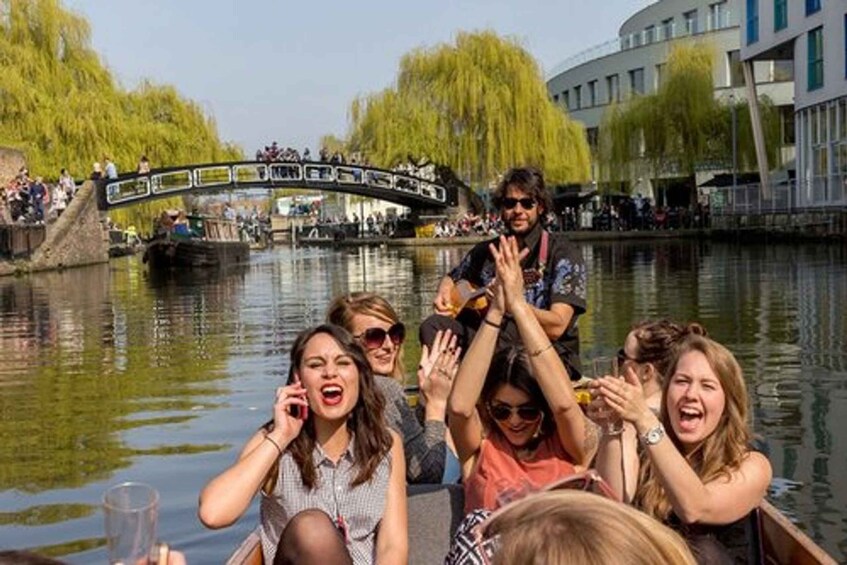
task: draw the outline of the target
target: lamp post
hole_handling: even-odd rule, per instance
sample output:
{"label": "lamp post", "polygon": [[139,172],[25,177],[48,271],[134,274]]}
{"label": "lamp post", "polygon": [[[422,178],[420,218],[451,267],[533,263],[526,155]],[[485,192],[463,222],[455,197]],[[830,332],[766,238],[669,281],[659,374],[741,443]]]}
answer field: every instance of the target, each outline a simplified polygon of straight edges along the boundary
{"label": "lamp post", "polygon": [[733,190],[737,189],[737,129],[736,102],[734,93],[730,93],[729,97],[731,106],[730,105],[731,115],[731,135],[732,157],[732,182]]}

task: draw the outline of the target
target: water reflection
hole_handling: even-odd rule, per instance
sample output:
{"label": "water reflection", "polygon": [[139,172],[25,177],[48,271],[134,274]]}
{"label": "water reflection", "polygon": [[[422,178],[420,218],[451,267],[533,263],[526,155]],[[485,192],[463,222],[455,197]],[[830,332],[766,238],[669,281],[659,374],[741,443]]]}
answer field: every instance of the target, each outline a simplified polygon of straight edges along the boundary
{"label": "water reflection", "polygon": [[[187,551],[191,562],[219,562],[256,523],[255,507],[236,527],[215,534],[202,529],[195,517],[197,494],[205,481],[232,462],[245,438],[268,417],[272,391],[285,378],[288,350],[298,330],[322,321],[326,306],[336,294],[368,288],[387,296],[411,328],[429,313],[438,278],[457,262],[468,247],[286,249],[254,254],[249,265],[235,272],[152,278],[134,257],[114,261],[109,265],[0,281],[0,528],[0,546],[39,547],[78,564],[102,560],[102,518],[96,507],[107,484],[138,478],[157,485],[162,494],[161,532],[167,540]],[[841,561],[847,559],[847,494],[844,426],[847,422],[847,322],[843,315],[847,298],[847,260],[843,247],[823,245],[795,246],[742,246],[697,241],[582,244],[590,275],[590,309],[580,321],[583,353],[586,357],[616,351],[634,321],[661,316],[699,321],[738,355],[749,383],[756,426],[768,442],[776,476],[771,497]],[[413,375],[419,352],[416,339],[407,340],[405,355],[408,375]]]}

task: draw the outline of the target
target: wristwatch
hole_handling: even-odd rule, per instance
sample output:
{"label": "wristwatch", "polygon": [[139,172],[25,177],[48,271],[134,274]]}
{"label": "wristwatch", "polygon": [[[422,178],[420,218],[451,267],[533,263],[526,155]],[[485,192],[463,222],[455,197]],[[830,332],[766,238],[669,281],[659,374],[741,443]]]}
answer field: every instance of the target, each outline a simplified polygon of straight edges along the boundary
{"label": "wristwatch", "polygon": [[657,445],[665,435],[665,429],[660,421],[656,426],[649,429],[644,434],[640,436],[641,443],[646,446]]}

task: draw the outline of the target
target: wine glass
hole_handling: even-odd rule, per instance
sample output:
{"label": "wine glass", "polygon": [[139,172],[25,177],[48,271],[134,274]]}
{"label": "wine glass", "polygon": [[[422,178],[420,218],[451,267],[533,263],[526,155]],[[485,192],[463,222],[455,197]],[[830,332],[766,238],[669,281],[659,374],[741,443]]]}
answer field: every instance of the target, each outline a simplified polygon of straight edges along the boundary
{"label": "wine glass", "polygon": [[109,563],[113,565],[134,565],[138,563],[148,563],[151,552],[156,544],[156,534],[158,513],[159,493],[151,486],[136,482],[127,482],[110,487],[102,497],[105,517],[105,530],[108,549]]}
{"label": "wine glass", "polygon": [[[619,378],[623,377],[620,372],[619,361],[616,356],[607,357],[607,356],[595,358],[592,363],[593,371],[593,377],[597,379],[608,376]],[[602,424],[607,435],[617,435],[621,433],[623,429],[623,423],[621,419],[616,417],[610,408],[606,407],[597,415],[602,419]]]}

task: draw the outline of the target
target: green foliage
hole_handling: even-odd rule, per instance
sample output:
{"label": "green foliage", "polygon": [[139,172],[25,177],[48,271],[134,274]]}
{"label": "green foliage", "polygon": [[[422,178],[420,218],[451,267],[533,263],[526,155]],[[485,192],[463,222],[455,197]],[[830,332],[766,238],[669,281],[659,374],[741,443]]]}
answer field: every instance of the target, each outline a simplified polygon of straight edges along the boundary
{"label": "green foliage", "polygon": [[535,60],[516,42],[501,38],[492,32],[458,33],[455,43],[414,50],[403,57],[395,87],[355,100],[350,109],[351,122],[350,149],[360,152],[376,165],[388,167],[410,160],[419,164],[429,161],[448,166],[462,176],[470,173],[476,182],[484,184],[513,165],[533,164],[543,168],[550,183],[581,182],[589,177],[589,152],[582,127],[572,121],[549,100],[544,81]]}
{"label": "green foliage", "polygon": [[[674,46],[669,56],[664,81],[655,93],[648,95],[637,95],[620,105],[613,105],[607,110],[600,128],[600,147],[598,157],[601,179],[605,181],[623,180],[640,176],[693,176],[699,167],[730,168],[732,147],[731,109],[729,104],[715,99],[713,80],[714,55],[711,46],[705,43],[680,42]],[[755,149],[746,101],[738,101],[736,105],[737,117],[737,144],[740,170],[754,168],[756,164]],[[772,164],[778,150],[779,124],[777,111],[769,99],[761,98],[760,106],[768,151]]]}
{"label": "green foliage", "polygon": [[[90,29],[86,20],[64,8],[59,0],[3,0],[8,17],[0,23],[0,143],[24,151],[31,173],[57,179],[61,168],[67,168],[77,178],[87,177],[94,162],[110,156],[120,171],[134,170],[141,155],[147,155],[153,167],[186,163],[241,159],[241,148],[219,141],[214,120],[205,114],[197,104],[181,97],[175,88],[145,82],[130,92],[117,85],[90,45]],[[157,210],[174,205],[174,201],[160,201],[146,206]],[[123,211],[115,215],[134,215]]]}

